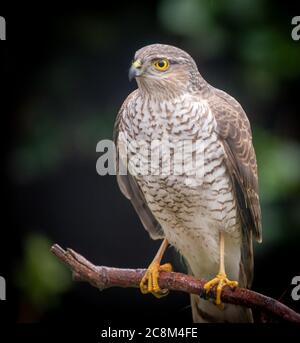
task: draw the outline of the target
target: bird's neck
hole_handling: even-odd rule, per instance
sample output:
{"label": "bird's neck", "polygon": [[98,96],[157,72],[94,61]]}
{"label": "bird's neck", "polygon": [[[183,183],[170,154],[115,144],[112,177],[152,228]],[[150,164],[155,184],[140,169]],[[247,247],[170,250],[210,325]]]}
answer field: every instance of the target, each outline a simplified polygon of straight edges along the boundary
{"label": "bird's neck", "polygon": [[194,75],[193,82],[182,82],[180,79],[175,82],[171,82],[167,79],[155,80],[146,80],[142,78],[137,78],[137,82],[140,94],[145,98],[150,98],[156,101],[173,101],[182,97],[189,94],[190,95],[206,93],[210,89],[208,84],[200,75]]}

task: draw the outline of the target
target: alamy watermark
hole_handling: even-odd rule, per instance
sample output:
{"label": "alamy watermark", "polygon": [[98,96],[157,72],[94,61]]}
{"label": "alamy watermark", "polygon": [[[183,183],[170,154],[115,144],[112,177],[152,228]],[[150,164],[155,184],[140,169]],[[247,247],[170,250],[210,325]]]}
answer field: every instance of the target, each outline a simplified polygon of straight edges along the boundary
{"label": "alamy watermark", "polygon": [[292,299],[295,301],[296,301],[300,300],[300,276],[296,276],[294,277],[293,278],[291,284],[294,285],[296,285],[297,286],[293,288],[291,294]]}
{"label": "alamy watermark", "polygon": [[291,32],[291,36],[294,41],[299,41],[300,39],[300,16],[294,16],[292,19],[291,24],[294,26]]}
{"label": "alamy watermark", "polygon": [[4,17],[0,16],[0,40],[6,40],[6,22]]}
{"label": "alamy watermark", "polygon": [[118,150],[112,140],[102,140],[96,145],[96,151],[102,154],[98,159],[96,165],[96,170],[99,175],[125,175],[129,172],[132,175],[137,177],[142,176],[183,176],[185,180],[186,185],[196,186],[195,181],[198,185],[202,183],[204,172],[204,145],[203,140],[181,140],[175,141],[171,139],[166,135],[162,139],[144,140],[137,140],[129,139],[126,133],[120,132],[118,136]]}
{"label": "alamy watermark", "polygon": [[4,277],[0,276],[0,300],[6,300],[6,281]]}

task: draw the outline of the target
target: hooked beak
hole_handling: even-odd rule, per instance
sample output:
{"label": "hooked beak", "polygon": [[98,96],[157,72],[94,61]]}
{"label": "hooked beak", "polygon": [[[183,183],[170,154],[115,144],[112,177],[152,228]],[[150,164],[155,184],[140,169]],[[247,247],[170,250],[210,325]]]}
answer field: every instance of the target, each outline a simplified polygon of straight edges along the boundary
{"label": "hooked beak", "polygon": [[141,75],[142,73],[142,64],[140,60],[138,59],[132,63],[132,64],[129,70],[129,80],[132,81],[132,79]]}

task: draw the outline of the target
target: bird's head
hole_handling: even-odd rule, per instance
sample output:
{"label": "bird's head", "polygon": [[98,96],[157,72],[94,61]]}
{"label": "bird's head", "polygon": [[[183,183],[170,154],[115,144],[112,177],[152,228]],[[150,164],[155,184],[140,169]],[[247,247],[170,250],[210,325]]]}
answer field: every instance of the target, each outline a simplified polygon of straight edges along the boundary
{"label": "bird's head", "polygon": [[200,82],[201,77],[199,73],[195,62],[189,54],[182,50],[173,46],[160,44],[153,44],[142,48],[136,52],[134,59],[129,71],[129,79],[131,80],[135,78],[141,91],[148,93],[149,95],[163,97],[175,97],[185,92],[190,92],[199,89]]}

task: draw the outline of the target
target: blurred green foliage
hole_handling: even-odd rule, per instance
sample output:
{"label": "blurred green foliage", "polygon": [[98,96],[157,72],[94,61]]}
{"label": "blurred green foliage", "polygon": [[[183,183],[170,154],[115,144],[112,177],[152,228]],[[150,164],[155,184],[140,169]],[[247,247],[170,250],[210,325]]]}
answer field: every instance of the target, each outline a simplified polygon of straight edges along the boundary
{"label": "blurred green foliage", "polygon": [[[276,243],[280,241],[288,240],[299,239],[300,217],[295,218],[294,211],[300,204],[299,198],[300,190],[300,147],[299,143],[292,141],[288,141],[255,126],[254,131],[254,144],[256,151],[259,170],[259,176],[260,198],[262,207],[263,223],[263,238],[265,243]],[[257,250],[263,253],[262,249]]]}
{"label": "blurred green foliage", "polygon": [[75,118],[61,119],[46,113],[42,117],[32,123],[30,135],[15,151],[11,161],[11,166],[12,174],[18,182],[23,183],[31,182],[44,175],[55,171],[63,162],[66,156],[76,156],[79,158],[94,156],[97,142],[102,139],[111,138],[114,119],[114,115],[106,111],[102,116],[87,113],[80,119]]}
{"label": "blurred green foliage", "polygon": [[71,278],[70,273],[50,252],[51,242],[43,235],[32,233],[24,240],[24,255],[19,263],[18,268],[16,268],[16,283],[20,289],[26,302],[31,303],[37,310],[42,311],[56,305],[59,301],[59,296],[71,287]]}
{"label": "blurred green foliage", "polygon": [[254,138],[258,161],[261,193],[262,200],[268,202],[273,201],[277,201],[288,196],[298,195],[300,191],[300,146],[297,142],[283,140],[278,137],[260,129],[256,128]]}
{"label": "blurred green foliage", "polygon": [[251,90],[255,89],[255,96],[262,96],[273,97],[277,91],[281,81],[287,78],[294,78],[300,75],[300,48],[290,37],[290,22],[286,22],[284,27],[279,26],[275,16],[268,15],[272,2],[264,0],[235,0],[231,1],[197,0],[162,0],[159,7],[158,16],[163,26],[169,31],[184,38],[186,45],[191,47],[194,51],[198,50],[202,58],[213,58],[231,53],[235,56],[240,75],[243,75],[245,83]]}

